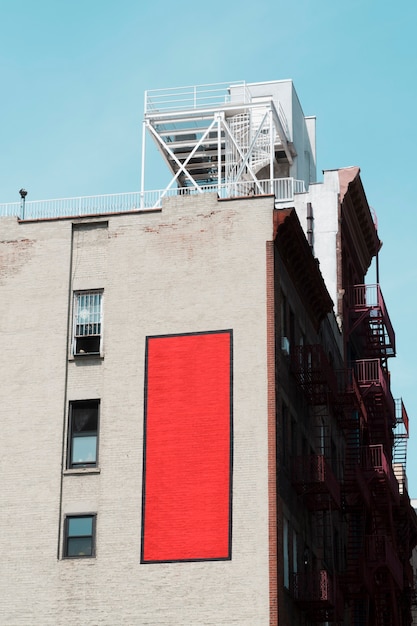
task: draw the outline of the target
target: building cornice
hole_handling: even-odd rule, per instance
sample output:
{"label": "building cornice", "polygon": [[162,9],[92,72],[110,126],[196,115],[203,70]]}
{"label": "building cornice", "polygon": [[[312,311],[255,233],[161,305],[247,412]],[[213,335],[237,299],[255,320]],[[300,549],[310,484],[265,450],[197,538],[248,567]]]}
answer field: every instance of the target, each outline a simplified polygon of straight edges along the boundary
{"label": "building cornice", "polygon": [[314,326],[317,331],[323,318],[333,310],[333,302],[326,288],[319,266],[318,260],[314,258],[295,210],[296,209],[281,209],[274,211],[274,233],[275,243],[288,272],[306,308],[309,312]]}

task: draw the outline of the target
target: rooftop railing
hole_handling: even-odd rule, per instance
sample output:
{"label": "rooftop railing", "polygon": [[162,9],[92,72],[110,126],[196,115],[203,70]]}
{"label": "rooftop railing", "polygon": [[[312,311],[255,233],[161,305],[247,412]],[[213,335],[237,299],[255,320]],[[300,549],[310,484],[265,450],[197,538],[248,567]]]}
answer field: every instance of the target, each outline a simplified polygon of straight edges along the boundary
{"label": "rooftop railing", "polygon": [[199,187],[173,188],[162,190],[139,192],[140,191],[115,194],[17,202],[0,204],[0,217],[17,217],[23,220],[50,219],[81,216],[143,211],[161,208],[163,199],[167,197],[175,197],[187,195],[196,195],[204,193],[216,193],[222,199],[250,196],[274,195],[276,204],[292,201],[295,193],[301,193],[305,191],[304,182],[291,178],[282,178],[273,180],[243,181],[237,183],[204,185]]}
{"label": "rooftop railing", "polygon": [[250,102],[251,97],[245,81],[238,81],[230,83],[220,83],[151,90],[145,91],[145,115],[160,112],[207,108],[229,103],[232,89],[235,98],[244,103]]}

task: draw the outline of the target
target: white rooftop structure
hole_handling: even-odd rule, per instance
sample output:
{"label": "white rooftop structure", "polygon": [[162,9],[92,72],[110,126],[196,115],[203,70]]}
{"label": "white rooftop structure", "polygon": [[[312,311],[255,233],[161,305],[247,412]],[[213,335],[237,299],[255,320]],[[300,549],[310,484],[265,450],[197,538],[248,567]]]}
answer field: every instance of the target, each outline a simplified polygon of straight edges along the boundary
{"label": "white rooftop structure", "polygon": [[189,192],[204,192],[208,188],[216,188],[220,197],[274,194],[278,200],[289,200],[294,193],[305,191],[316,179],[315,118],[305,118],[291,80],[258,83],[240,82],[148,91],[145,95],[141,192],[145,193],[146,140],[148,135],[152,137],[165,160],[172,176],[162,195],[168,194],[173,187]]}
{"label": "white rooftop structure", "polygon": [[[164,197],[195,193],[216,192],[221,199],[251,195],[274,195],[277,207],[294,200],[294,194],[303,193],[316,181],[316,160],[315,117],[305,117],[291,80],[256,83],[236,82],[147,91],[145,97],[142,148],[141,189],[135,192],[35,201],[23,199],[19,202],[0,204],[0,216],[17,216],[23,219],[37,219],[144,210],[159,208]],[[165,187],[155,191],[147,191],[145,178],[147,150],[151,138],[156,144],[169,169],[170,177]]]}

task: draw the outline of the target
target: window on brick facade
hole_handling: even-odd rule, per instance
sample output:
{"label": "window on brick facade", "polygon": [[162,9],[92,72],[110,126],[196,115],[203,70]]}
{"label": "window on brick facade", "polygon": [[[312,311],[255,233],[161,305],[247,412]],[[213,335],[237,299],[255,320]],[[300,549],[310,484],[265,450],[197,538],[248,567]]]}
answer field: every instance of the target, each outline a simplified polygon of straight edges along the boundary
{"label": "window on brick facade", "polygon": [[289,588],[289,525],[288,521],[284,516],[283,521],[283,577],[284,587]]}
{"label": "window on brick facade", "polygon": [[67,468],[97,467],[99,413],[99,408],[100,404],[99,400],[70,401],[69,412]]}
{"label": "window on brick facade", "polygon": [[94,354],[100,354],[102,347],[102,291],[97,290],[93,291],[82,291],[74,293],[73,324],[73,355]]}
{"label": "window on brick facade", "polygon": [[294,530],[293,533],[293,546],[292,563],[293,567],[292,568],[293,573],[296,574],[298,571],[298,555],[297,538],[297,534]]}
{"label": "window on brick facade", "polygon": [[289,431],[290,427],[289,412],[286,404],[282,401],[281,410],[281,433],[282,443],[281,447],[282,461],[282,466],[288,469],[289,461]]}
{"label": "window on brick facade", "polygon": [[81,515],[67,516],[65,520],[64,547],[64,557],[95,557],[95,538],[96,516],[89,513],[89,515]]}

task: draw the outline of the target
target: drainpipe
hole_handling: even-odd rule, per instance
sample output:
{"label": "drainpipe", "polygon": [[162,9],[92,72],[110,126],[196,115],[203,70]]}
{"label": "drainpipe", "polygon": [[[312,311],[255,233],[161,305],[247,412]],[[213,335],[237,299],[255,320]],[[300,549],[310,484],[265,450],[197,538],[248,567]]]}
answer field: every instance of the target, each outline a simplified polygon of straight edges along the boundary
{"label": "drainpipe", "polygon": [[310,246],[313,251],[314,241],[313,231],[314,221],[313,210],[311,202],[307,202],[307,237],[308,243]]}

